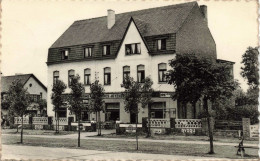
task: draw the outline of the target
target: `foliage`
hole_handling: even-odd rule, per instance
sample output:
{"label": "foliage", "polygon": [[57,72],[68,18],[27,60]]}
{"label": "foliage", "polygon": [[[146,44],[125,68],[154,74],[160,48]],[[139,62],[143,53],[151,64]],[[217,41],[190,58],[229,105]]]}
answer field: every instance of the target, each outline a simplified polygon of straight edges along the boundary
{"label": "foliage", "polygon": [[79,82],[80,78],[78,74],[77,76],[73,77],[72,76],[71,82],[70,89],[71,87],[71,92],[68,100],[69,104],[69,105],[68,109],[73,113],[79,115],[80,115],[81,111],[85,108],[83,101],[83,99],[82,99],[85,92],[85,89],[83,84]]}
{"label": "foliage", "polygon": [[58,111],[63,103],[63,99],[62,95],[64,92],[66,88],[66,86],[64,82],[60,80],[57,80],[55,84],[53,84],[52,93],[51,100],[52,98],[52,104],[54,105],[53,107],[53,111]]}
{"label": "foliage", "polygon": [[242,58],[242,62],[241,62],[244,66],[240,68],[242,69],[241,76],[247,80],[248,85],[254,88],[259,86],[259,69],[258,64],[259,66],[258,59],[259,54],[258,47],[255,48],[249,47],[248,48],[244,54],[243,54]]}
{"label": "foliage", "polygon": [[104,89],[102,85],[101,84],[100,85],[98,80],[95,81],[95,82],[90,85],[90,94],[89,107],[90,111],[94,112],[103,111],[104,111],[104,99],[103,101],[104,93]]}
{"label": "foliage", "polygon": [[152,99],[152,95],[153,91],[154,91],[152,87],[153,83],[154,82],[150,79],[152,78],[146,77],[144,82],[142,86],[141,87],[141,99],[140,101],[142,105],[142,108],[145,108],[145,106],[152,103],[153,102]]}
{"label": "foliage", "polygon": [[23,116],[23,115],[27,114],[27,108],[31,103],[29,96],[29,92],[28,94],[27,89],[24,89],[23,84],[19,81],[21,80],[17,80],[11,83],[13,84],[9,87],[9,89],[7,99],[7,104],[11,105],[10,106],[10,111],[12,111],[15,115],[19,116]]}
{"label": "foliage", "polygon": [[139,112],[138,103],[140,103],[142,94],[141,93],[141,86],[139,82],[134,81],[132,77],[126,77],[123,84],[122,85],[125,89],[125,91],[123,95],[125,107],[125,111],[129,113],[138,114]]}
{"label": "foliage", "polygon": [[173,94],[173,99],[178,99],[178,101],[186,103],[188,102],[192,103],[193,102],[197,102],[202,96],[207,98],[213,102],[217,99],[221,97],[231,97],[233,91],[237,85],[230,74],[230,66],[223,64],[219,64],[208,59],[198,57],[193,54],[177,54],[175,59],[171,60],[170,65],[174,70],[169,70],[169,84],[173,84],[176,89],[174,96]]}
{"label": "foliage", "polygon": [[44,115],[43,111],[48,109],[46,109],[47,107],[47,101],[44,99],[39,99],[38,103],[37,101],[38,105],[38,109],[40,112],[42,117]]}

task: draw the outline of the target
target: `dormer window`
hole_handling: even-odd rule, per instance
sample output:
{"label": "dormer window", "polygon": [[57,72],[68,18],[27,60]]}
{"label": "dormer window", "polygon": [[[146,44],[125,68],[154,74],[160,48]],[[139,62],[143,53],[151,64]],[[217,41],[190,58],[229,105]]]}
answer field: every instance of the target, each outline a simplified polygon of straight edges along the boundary
{"label": "dormer window", "polygon": [[103,48],[103,54],[104,56],[109,55],[111,55],[110,46],[111,45],[104,45]]}
{"label": "dormer window", "polygon": [[84,50],[84,56],[85,58],[90,57],[92,57],[93,47],[85,47]]}
{"label": "dormer window", "polygon": [[61,52],[62,60],[67,60],[69,55],[69,50],[68,49],[66,50],[62,50]]}
{"label": "dormer window", "polygon": [[158,39],[157,42],[157,50],[166,50],[166,39]]}
{"label": "dormer window", "polygon": [[131,44],[127,44],[125,45],[126,55],[140,54],[141,52],[141,44],[139,43],[135,43]]}

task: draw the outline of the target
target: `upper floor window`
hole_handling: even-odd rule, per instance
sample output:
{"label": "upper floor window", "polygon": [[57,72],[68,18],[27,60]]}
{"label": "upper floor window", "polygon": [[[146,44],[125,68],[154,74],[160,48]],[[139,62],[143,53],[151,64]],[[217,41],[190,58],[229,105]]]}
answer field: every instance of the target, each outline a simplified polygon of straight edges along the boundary
{"label": "upper floor window", "polygon": [[69,54],[69,50],[68,49],[66,50],[62,50],[61,52],[62,60],[64,60],[68,59]]}
{"label": "upper floor window", "polygon": [[166,63],[162,63],[158,65],[158,72],[159,78],[159,82],[166,82],[166,72],[167,70]]}
{"label": "upper floor window", "polygon": [[143,65],[138,65],[137,68],[137,79],[139,83],[144,83],[145,79],[145,66]]}
{"label": "upper floor window", "polygon": [[86,85],[90,85],[91,83],[90,79],[91,81],[91,69],[88,68],[84,70],[84,84]]}
{"label": "upper floor window", "polygon": [[110,46],[111,45],[104,45],[103,48],[103,55],[111,55]]}
{"label": "upper floor window", "polygon": [[92,57],[93,47],[85,47],[84,50],[84,56],[85,58],[90,57]]}
{"label": "upper floor window", "polygon": [[125,46],[126,52],[125,50],[126,54],[126,55],[139,54],[141,53],[141,44],[139,43],[134,43],[132,44],[126,44]]}
{"label": "upper floor window", "polygon": [[75,71],[73,70],[69,70],[68,73],[68,84],[70,87],[72,79],[75,75]]}
{"label": "upper floor window", "polygon": [[111,83],[111,68],[110,67],[106,67],[105,69],[104,67],[104,85],[110,85]]}
{"label": "upper floor window", "polygon": [[54,71],[53,74],[53,84],[55,84],[59,78],[59,71]]}
{"label": "upper floor window", "polygon": [[166,50],[166,39],[158,39],[157,42],[157,50]]}
{"label": "upper floor window", "polygon": [[124,66],[123,69],[123,80],[128,77],[130,77],[130,66]]}

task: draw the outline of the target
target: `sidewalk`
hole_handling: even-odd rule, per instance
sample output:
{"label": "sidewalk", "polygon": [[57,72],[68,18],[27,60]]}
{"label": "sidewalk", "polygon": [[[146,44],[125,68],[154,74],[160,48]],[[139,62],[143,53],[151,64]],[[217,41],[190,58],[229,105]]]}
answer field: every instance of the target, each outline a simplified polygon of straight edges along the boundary
{"label": "sidewalk", "polygon": [[[203,144],[201,145],[209,144],[209,141],[194,141],[176,140],[162,140],[144,139],[137,139],[141,142],[155,142],[166,143],[185,144]],[[89,132],[87,133],[81,133],[81,139],[92,140],[109,140],[114,141],[112,140],[119,141],[128,141],[126,142],[132,141],[136,141],[135,139],[123,138],[107,138],[97,137],[97,132]],[[69,135],[24,135],[27,136],[33,137],[48,138],[67,139],[77,139],[78,135],[79,134],[71,134]],[[229,146],[236,146],[239,144],[237,143],[226,143],[215,141],[214,140],[214,145]],[[106,130],[102,131],[102,134],[110,134],[114,132],[114,130]],[[252,144],[244,143],[244,146],[249,146],[258,147],[258,144]],[[1,134],[4,135],[21,135],[19,134]],[[89,137],[90,136],[92,137]]]}
{"label": "sidewalk", "polygon": [[[122,152],[108,151],[85,150],[81,149],[54,148],[46,147],[25,146],[13,145],[2,145],[2,156],[1,160],[7,159],[24,160],[35,159],[48,160],[52,159],[59,160],[73,160],[71,159],[81,160],[85,159],[89,160],[93,159],[98,160],[117,160],[121,159],[128,160],[164,160],[185,160],[190,159],[194,160],[196,159],[211,160],[215,160],[219,158],[208,157],[190,156],[173,155],[157,154],[135,153]],[[226,158],[222,158],[218,160],[222,160]]]}

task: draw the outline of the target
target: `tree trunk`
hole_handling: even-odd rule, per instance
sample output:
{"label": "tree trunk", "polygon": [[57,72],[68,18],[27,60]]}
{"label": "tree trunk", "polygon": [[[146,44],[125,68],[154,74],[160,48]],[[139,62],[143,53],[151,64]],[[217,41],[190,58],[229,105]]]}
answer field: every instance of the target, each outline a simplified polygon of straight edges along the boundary
{"label": "tree trunk", "polygon": [[195,120],[196,118],[196,102],[194,102],[192,103],[193,109],[193,114]]}
{"label": "tree trunk", "polygon": [[138,118],[138,114],[136,114],[136,150],[138,150],[138,135],[137,130]]}
{"label": "tree trunk", "polygon": [[80,113],[82,112],[78,113],[78,147],[80,147]]}
{"label": "tree trunk", "polygon": [[57,111],[57,117],[58,121],[57,119],[58,125],[58,131],[57,131],[59,134],[59,113]]}
{"label": "tree trunk", "polygon": [[98,111],[98,130],[99,128],[98,132],[98,136],[101,136],[101,122],[100,111]]}
{"label": "tree trunk", "polygon": [[21,118],[22,116],[22,120],[21,133],[21,144],[23,144],[23,113],[22,115]]}
{"label": "tree trunk", "polygon": [[151,109],[150,104],[148,104],[148,127],[147,131],[148,129],[147,133],[147,137],[150,137],[151,135],[151,111],[150,107]]}
{"label": "tree trunk", "polygon": [[210,116],[208,108],[208,101],[207,97],[204,97],[203,100],[203,104],[205,111],[206,109],[207,116],[208,130],[210,142],[210,149],[209,154],[214,154],[213,138],[213,134],[210,121]]}

